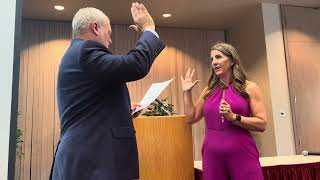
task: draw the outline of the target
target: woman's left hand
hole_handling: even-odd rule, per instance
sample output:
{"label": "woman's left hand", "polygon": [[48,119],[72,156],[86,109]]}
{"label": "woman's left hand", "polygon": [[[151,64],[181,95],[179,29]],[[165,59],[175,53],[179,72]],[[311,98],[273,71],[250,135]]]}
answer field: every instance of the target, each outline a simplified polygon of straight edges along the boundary
{"label": "woman's left hand", "polygon": [[235,121],[235,115],[232,111],[231,107],[228,102],[222,99],[220,103],[219,110],[219,112],[223,117],[232,122]]}

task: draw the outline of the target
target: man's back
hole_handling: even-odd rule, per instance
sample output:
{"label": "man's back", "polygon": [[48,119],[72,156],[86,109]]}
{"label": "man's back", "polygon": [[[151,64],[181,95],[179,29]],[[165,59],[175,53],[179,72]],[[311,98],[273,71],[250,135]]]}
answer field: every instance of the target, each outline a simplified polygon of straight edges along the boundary
{"label": "man's back", "polygon": [[[97,49],[97,51],[102,51],[101,47],[105,53],[111,55],[109,51],[101,46],[100,44],[93,41],[86,41],[78,39],[74,39],[71,44],[70,47],[65,54],[61,62],[59,69],[57,87],[58,101],[58,105],[61,123],[61,137],[67,132],[67,134],[74,130],[71,129],[84,127],[88,128],[88,125],[93,124],[92,120],[87,119],[104,119],[108,118],[112,115],[114,115],[120,119],[125,119],[125,123],[118,122],[123,125],[130,126],[132,127],[130,108],[130,99],[125,82],[122,82],[115,77],[101,77],[87,70],[84,64],[84,58],[86,58],[85,49]],[[117,126],[118,121],[110,125],[111,122],[106,122],[108,127],[113,126],[111,125]]]}

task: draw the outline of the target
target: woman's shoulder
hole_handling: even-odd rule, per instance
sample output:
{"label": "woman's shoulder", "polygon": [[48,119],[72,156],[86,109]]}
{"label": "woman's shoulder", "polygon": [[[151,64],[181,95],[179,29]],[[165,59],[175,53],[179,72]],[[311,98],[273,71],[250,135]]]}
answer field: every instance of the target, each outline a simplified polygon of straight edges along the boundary
{"label": "woman's shoulder", "polygon": [[208,86],[207,86],[205,87],[204,87],[200,94],[200,98],[201,96],[203,98],[206,94],[208,90]]}
{"label": "woman's shoulder", "polygon": [[205,86],[202,91],[203,92],[207,91],[208,90],[208,86]]}
{"label": "woman's shoulder", "polygon": [[260,91],[260,90],[257,84],[254,82],[247,80],[246,79],[245,88],[246,92],[250,95],[250,94],[254,94]]}

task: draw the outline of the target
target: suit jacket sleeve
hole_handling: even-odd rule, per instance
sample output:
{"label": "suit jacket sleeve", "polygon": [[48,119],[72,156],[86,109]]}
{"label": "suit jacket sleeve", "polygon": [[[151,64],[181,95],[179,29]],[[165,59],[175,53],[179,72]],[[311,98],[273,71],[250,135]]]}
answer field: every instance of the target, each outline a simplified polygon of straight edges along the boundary
{"label": "suit jacket sleeve", "polygon": [[142,35],[137,43],[133,49],[129,51],[127,55],[112,55],[108,49],[101,44],[97,42],[93,41],[86,41],[82,47],[80,62],[80,65],[83,69],[99,79],[105,80],[109,80],[121,82],[125,82],[134,81],[142,78],[146,76],[150,70],[151,66],[155,59],[164,48],[165,46],[162,41],[150,32],[146,31]]}

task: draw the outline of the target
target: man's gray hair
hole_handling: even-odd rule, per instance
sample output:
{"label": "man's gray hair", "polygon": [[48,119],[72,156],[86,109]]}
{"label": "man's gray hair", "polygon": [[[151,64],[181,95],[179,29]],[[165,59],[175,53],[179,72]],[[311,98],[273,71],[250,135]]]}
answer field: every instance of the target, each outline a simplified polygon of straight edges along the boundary
{"label": "man's gray hair", "polygon": [[91,7],[87,7],[85,8],[79,9],[75,15],[74,16],[72,22],[72,37],[75,38],[79,35],[84,33],[88,31],[91,23],[94,22],[95,22],[100,26],[108,22],[109,22],[109,18],[101,11],[98,9]]}

